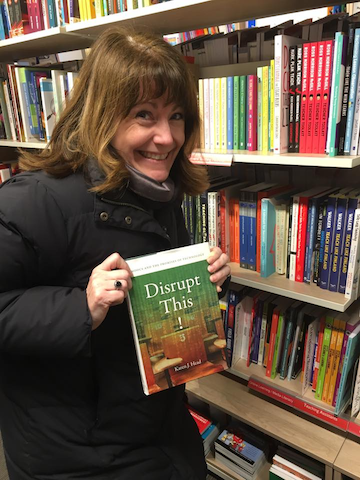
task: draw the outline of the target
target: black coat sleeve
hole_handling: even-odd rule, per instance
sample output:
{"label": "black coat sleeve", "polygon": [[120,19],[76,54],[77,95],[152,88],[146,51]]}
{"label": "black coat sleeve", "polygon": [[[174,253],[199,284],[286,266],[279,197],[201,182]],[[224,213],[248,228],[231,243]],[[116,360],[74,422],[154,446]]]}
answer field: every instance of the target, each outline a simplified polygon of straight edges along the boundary
{"label": "black coat sleeve", "polygon": [[59,207],[53,197],[41,183],[33,176],[24,174],[15,177],[0,189],[0,351],[25,355],[68,357],[90,354],[91,319],[84,290],[75,286],[62,286],[59,282],[62,270],[66,264],[67,240],[65,221]]}

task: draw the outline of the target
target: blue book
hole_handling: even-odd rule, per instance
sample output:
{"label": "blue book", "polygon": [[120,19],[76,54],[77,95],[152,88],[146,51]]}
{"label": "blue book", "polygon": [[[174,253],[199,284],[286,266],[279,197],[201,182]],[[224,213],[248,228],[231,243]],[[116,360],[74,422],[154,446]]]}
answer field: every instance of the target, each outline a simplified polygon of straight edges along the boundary
{"label": "blue book", "polygon": [[3,5],[0,5],[0,40],[5,40],[6,38],[6,36],[4,22],[3,14],[2,13]]}
{"label": "blue book", "polygon": [[346,218],[345,223],[345,230],[340,256],[340,272],[339,279],[338,292],[345,294],[346,282],[350,252],[351,242],[353,227],[355,211],[358,205],[359,199],[350,197],[348,203]]}
{"label": "blue book", "polygon": [[226,355],[226,359],[228,367],[230,367],[232,362],[232,358],[234,342],[235,317],[235,308],[242,298],[242,294],[241,290],[234,290],[230,289],[228,297],[228,305],[226,315],[226,327],[225,331],[226,343],[226,350],[225,348]]}
{"label": "blue book", "polygon": [[261,200],[261,260],[260,271],[261,277],[267,277],[275,272],[275,255],[276,211],[275,204],[271,198],[265,198]]}
{"label": "blue book", "polygon": [[247,212],[248,214],[248,269],[255,271],[256,269],[256,223],[257,201],[257,193],[250,193]]}
{"label": "blue book", "polygon": [[239,213],[240,245],[240,267],[244,268],[248,268],[247,259],[247,230],[246,226],[247,218],[247,207],[246,196],[245,192],[240,192]]}
{"label": "blue book", "polygon": [[234,146],[233,136],[234,132],[234,77],[227,77],[227,150],[233,150]]}
{"label": "blue book", "polygon": [[3,23],[5,32],[5,37],[8,38],[9,38],[9,34],[11,27],[8,10],[3,2],[0,6],[2,19],[3,19]]}
{"label": "blue book", "polygon": [[309,266],[309,254],[310,240],[311,224],[312,219],[315,224],[314,218],[313,220],[312,217],[312,198],[310,198],[309,201],[308,209],[306,233],[305,255],[304,264],[304,276],[303,280],[309,284],[310,280],[307,282],[306,278],[310,277]]}
{"label": "blue book", "polygon": [[334,292],[338,292],[338,288],[340,269],[340,260],[341,248],[344,236],[345,226],[345,220],[348,198],[342,195],[338,197],[337,202],[335,219],[334,232],[332,246],[330,267],[329,286],[329,290]]}
{"label": "blue book", "polygon": [[345,410],[351,399],[352,384],[354,367],[360,354],[360,325],[358,325],[353,332],[349,335],[344,358],[342,370],[335,408],[335,415],[337,416]]}
{"label": "blue book", "polygon": [[25,69],[25,73],[27,86],[29,94],[30,110],[31,119],[30,126],[30,130],[33,136],[39,135],[39,117],[36,112],[39,111],[39,105],[37,110],[36,105],[37,102],[35,90],[36,91],[35,81],[32,70]]}
{"label": "blue book", "polygon": [[359,72],[360,39],[360,28],[355,29],[354,45],[352,61],[352,67],[350,81],[350,86],[349,95],[347,116],[346,123],[345,140],[344,153],[350,154],[351,143],[355,108],[357,88]]}
{"label": "blue book", "polygon": [[329,285],[330,263],[331,248],[334,230],[335,222],[334,216],[335,218],[336,203],[337,199],[335,195],[333,195],[328,198],[325,221],[324,224],[324,245],[323,256],[320,274],[320,279],[319,286],[324,289],[328,289]]}
{"label": "blue book", "polygon": [[58,26],[57,23],[56,15],[55,4],[54,0],[48,0],[47,2],[49,18],[49,22],[50,28],[52,28]]}

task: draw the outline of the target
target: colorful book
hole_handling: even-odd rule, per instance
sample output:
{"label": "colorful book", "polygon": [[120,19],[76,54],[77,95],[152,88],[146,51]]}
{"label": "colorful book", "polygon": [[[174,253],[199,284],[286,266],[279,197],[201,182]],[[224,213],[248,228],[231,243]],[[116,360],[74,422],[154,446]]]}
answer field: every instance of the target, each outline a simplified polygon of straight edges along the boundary
{"label": "colorful book", "polygon": [[326,368],[329,351],[334,318],[337,314],[330,312],[326,313],[324,332],[322,346],[320,358],[320,363],[318,376],[316,389],[315,396],[316,399],[321,400],[323,391]]}
{"label": "colorful book", "polygon": [[[134,275],[132,279],[133,286],[128,296],[128,303],[140,373],[144,391],[146,395],[181,384],[187,381],[221,371],[227,367],[223,358],[226,342],[222,322],[216,286],[210,282],[207,261],[210,251],[208,243],[202,243],[126,260]],[[218,333],[218,339],[213,342],[217,349],[213,355],[208,354],[205,348],[204,340],[209,334],[214,332]],[[154,364],[150,359],[155,353],[162,355]]]}

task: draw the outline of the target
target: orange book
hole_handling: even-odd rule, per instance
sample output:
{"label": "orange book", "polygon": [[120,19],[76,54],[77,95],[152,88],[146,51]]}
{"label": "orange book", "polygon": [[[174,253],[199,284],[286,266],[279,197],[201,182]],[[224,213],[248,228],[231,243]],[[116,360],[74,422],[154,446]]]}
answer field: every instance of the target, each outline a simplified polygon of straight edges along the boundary
{"label": "orange book", "polygon": [[319,370],[320,362],[322,347],[323,339],[325,324],[325,316],[323,316],[320,321],[320,328],[318,336],[318,343],[315,361],[314,372],[312,385],[312,389],[315,393],[316,389],[317,381]]}
{"label": "orange book", "polygon": [[330,380],[332,370],[335,359],[335,354],[337,338],[339,325],[339,320],[335,318],[331,334],[329,350],[326,366],[322,395],[321,400],[326,403],[329,390]]}
{"label": "orange book", "polygon": [[335,390],[336,382],[340,359],[346,324],[346,320],[338,320],[339,323],[335,349],[335,355],[330,377],[329,388],[326,403],[332,405]]}

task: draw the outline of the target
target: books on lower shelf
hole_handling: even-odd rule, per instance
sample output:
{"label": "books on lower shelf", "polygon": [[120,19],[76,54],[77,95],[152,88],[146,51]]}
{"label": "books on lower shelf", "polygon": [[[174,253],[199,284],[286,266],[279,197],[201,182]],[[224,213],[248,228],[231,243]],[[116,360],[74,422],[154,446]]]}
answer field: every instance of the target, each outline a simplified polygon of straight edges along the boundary
{"label": "books on lower shelf", "polygon": [[203,441],[204,451],[205,456],[209,455],[210,450],[213,445],[215,440],[218,436],[220,432],[219,425],[195,410],[188,404],[188,409],[196,424],[201,435]]}
{"label": "books on lower shelf", "polygon": [[318,462],[285,445],[279,445],[276,453],[273,457],[269,473],[269,479],[274,480],[280,479],[287,480],[295,480],[299,479],[306,480],[321,480],[324,476],[324,466]]}
{"label": "books on lower shelf", "polygon": [[210,282],[207,259],[210,253],[209,244],[201,243],[126,260],[133,273],[132,286],[128,296],[128,304],[144,393],[151,394],[222,370],[227,369],[224,350],[226,343],[216,286]]}

